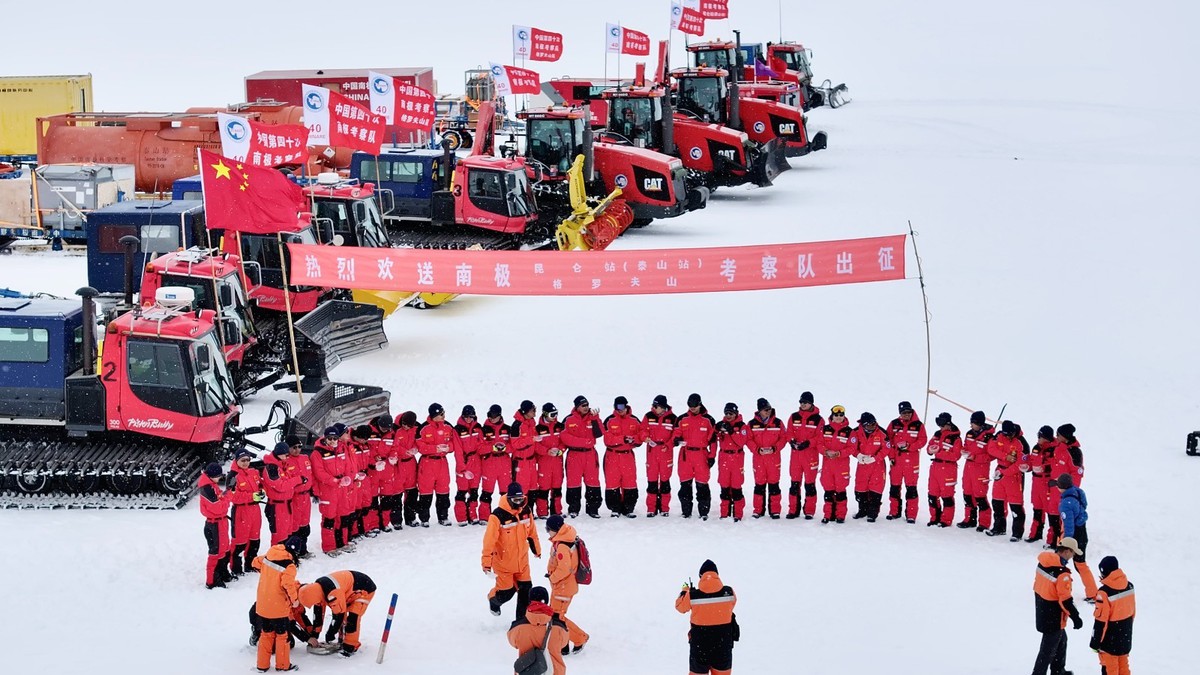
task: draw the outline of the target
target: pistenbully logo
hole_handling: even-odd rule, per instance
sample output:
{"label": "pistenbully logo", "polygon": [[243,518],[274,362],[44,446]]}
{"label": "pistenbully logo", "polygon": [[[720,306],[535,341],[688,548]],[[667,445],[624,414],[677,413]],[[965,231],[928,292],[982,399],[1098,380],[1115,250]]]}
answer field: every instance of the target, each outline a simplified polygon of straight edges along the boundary
{"label": "pistenbully logo", "polygon": [[175,423],[165,420],[160,420],[156,418],[143,419],[135,418],[129,418],[126,423],[126,426],[131,429],[148,430],[168,430],[173,429]]}

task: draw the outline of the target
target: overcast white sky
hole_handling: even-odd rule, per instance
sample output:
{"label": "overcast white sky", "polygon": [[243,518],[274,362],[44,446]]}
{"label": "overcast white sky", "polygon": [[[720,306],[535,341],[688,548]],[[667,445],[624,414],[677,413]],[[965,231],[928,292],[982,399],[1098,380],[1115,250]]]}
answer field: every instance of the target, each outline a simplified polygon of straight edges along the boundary
{"label": "overcast white sky", "polygon": [[[37,3],[5,3],[9,36],[41,36],[6,52],[0,75],[93,73],[96,108],[111,111],[170,111],[244,101],[244,76],[269,69],[433,66],[442,93],[462,92],[462,70],[510,58],[512,22],[563,32],[566,51],[561,62],[535,65],[545,79],[566,75],[598,75],[604,72],[603,36],[605,21],[619,21],[661,40],[667,34],[670,0],[608,0],[604,2],[569,2],[565,0],[517,0],[507,3],[461,0],[455,3],[389,2],[334,3],[299,0],[178,6],[150,0],[127,0],[115,5],[82,0],[57,0],[49,17]],[[1001,4],[964,3],[956,0],[921,0],[944,5],[947,23],[962,27],[962,38],[934,40],[899,2],[885,12],[865,12],[855,0],[783,0],[783,35],[814,48],[817,74],[847,81],[858,91],[889,98],[928,98],[970,96],[1020,97],[1019,91],[996,91],[997,78],[1019,82],[1022,71],[1042,67],[1028,47],[1006,37],[1015,33],[1063,43],[1064,100],[1110,96],[1151,96],[1163,104],[1195,102],[1190,72],[1196,61],[1192,32],[1200,20],[1195,3],[1152,1],[1138,3],[1139,15],[1112,19],[1119,12],[1095,12],[1096,2],[1016,0]],[[780,30],[777,0],[731,0],[732,21],[711,22],[709,36],[731,37],[731,28],[740,27],[747,42],[777,39]],[[1137,81],[1151,67],[1161,77],[1163,69],[1178,69],[1178,89],[1151,93],[1138,90]],[[985,53],[993,67],[984,72],[953,68],[960,50]],[[861,39],[864,32],[890,48],[867,55],[851,51],[849,34]],[[1055,29],[1029,30],[1028,25],[1062,25],[1065,14],[1080,30],[1068,36]],[[682,63],[682,34],[675,32],[676,66]],[[624,58],[623,72],[632,73],[632,58]],[[894,53],[894,59],[879,61],[878,53]]]}

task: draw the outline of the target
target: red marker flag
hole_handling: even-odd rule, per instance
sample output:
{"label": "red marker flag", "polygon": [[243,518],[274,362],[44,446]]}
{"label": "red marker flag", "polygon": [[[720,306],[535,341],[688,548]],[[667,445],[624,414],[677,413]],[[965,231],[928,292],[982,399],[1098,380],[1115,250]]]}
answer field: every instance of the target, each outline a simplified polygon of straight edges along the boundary
{"label": "red marker flag", "polygon": [[435,98],[430,92],[418,86],[397,82],[395,86],[396,96],[395,125],[401,128],[416,130],[430,130],[433,126],[436,115]]}
{"label": "red marker flag", "polygon": [[700,0],[699,5],[699,12],[706,20],[710,19],[714,20],[725,19],[729,18],[728,0]]}
{"label": "red marker flag", "polygon": [[650,53],[650,39],[648,34],[638,31],[622,27],[621,30],[621,42],[620,53],[623,54],[637,56],[648,56]]}
{"label": "red marker flag", "polygon": [[200,166],[207,225],[211,228],[255,234],[274,234],[279,232],[296,230],[302,214],[308,213],[309,206],[301,188],[275,169],[255,167],[202,149],[199,152]]}
{"label": "red marker flag", "polygon": [[509,88],[512,94],[537,94],[541,93],[540,77],[538,73],[532,70],[511,66],[503,66],[506,72]]}
{"label": "red marker flag", "polygon": [[527,26],[513,25],[513,54],[515,58],[521,58],[536,61],[544,61],[553,62],[561,59],[563,48],[563,34],[543,30]]}

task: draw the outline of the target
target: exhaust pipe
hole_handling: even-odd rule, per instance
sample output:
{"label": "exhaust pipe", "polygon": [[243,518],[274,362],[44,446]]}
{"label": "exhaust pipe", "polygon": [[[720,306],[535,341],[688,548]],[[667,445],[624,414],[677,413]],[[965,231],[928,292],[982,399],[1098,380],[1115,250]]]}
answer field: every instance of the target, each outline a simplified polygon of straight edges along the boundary
{"label": "exhaust pipe", "polygon": [[95,362],[96,358],[95,347],[95,309],[94,298],[100,294],[95,288],[88,286],[77,289],[76,293],[82,300],[83,322],[82,330],[83,350],[82,356],[83,360],[82,372],[86,377],[95,374]]}
{"label": "exhaust pipe", "polygon": [[740,35],[740,30],[734,30],[735,40],[735,51],[733,68],[729,76],[730,118],[732,128],[739,130],[743,129],[742,121],[740,115],[740,107],[738,81],[743,68]]}
{"label": "exhaust pipe", "polygon": [[[589,184],[593,182],[594,178],[594,136],[590,124],[586,124],[584,129],[583,138],[583,151],[584,157],[583,176],[585,181]],[[583,109],[588,110],[589,106]]]}
{"label": "exhaust pipe", "polygon": [[124,302],[127,307],[133,306],[133,257],[136,250],[140,244],[140,240],[135,235],[125,235],[119,239],[119,243],[125,248],[124,259],[125,270],[124,281]]}

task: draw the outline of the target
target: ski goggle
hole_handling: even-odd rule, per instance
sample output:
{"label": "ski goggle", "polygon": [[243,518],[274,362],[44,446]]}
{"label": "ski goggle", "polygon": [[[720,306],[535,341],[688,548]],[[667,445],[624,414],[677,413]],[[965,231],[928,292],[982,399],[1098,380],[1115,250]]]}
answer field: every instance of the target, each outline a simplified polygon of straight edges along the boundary
{"label": "ski goggle", "polygon": [[836,405],[831,408],[831,415],[841,416],[845,416],[845,407],[838,405]]}

